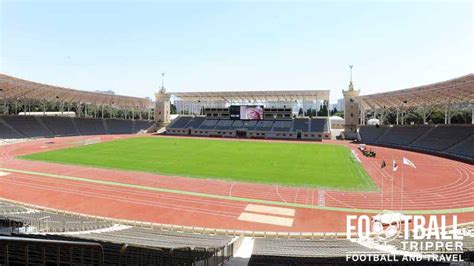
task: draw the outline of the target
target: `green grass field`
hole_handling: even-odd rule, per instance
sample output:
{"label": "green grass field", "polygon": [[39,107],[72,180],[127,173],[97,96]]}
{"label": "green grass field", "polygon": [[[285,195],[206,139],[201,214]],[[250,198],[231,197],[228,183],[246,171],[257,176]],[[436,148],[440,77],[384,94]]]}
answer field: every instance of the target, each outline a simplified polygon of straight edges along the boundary
{"label": "green grass field", "polygon": [[354,159],[352,153],[347,147],[336,145],[326,145],[307,143],[262,142],[244,141],[232,141],[174,138],[142,137],[107,142],[33,154],[20,157],[24,159],[81,165],[156,173],[166,175],[175,175],[199,178],[208,178],[287,185],[333,188],[344,190],[372,190],[376,188],[373,182],[359,162]]}

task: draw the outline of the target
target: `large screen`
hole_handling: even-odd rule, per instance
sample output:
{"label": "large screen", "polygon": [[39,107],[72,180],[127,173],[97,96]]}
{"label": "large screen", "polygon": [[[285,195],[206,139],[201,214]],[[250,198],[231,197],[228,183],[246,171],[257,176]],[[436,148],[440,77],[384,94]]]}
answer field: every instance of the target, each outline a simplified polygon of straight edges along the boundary
{"label": "large screen", "polygon": [[264,107],[260,105],[256,106],[230,106],[229,110],[230,112],[230,118],[233,119],[254,120],[262,120],[264,115],[263,113]]}

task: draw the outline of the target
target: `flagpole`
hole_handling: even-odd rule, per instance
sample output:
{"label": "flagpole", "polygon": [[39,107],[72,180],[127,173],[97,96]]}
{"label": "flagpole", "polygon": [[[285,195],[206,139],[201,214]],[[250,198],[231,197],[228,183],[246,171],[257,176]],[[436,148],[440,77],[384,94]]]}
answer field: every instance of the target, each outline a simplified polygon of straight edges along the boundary
{"label": "flagpole", "polygon": [[393,162],[395,161],[393,157],[392,158],[392,167],[391,188],[391,209],[393,212],[394,208],[394,164]]}
{"label": "flagpole", "polygon": [[403,160],[401,167],[402,176],[401,179],[401,197],[400,202],[401,200],[401,205],[400,210],[403,210],[403,190],[404,174],[404,162]]}
{"label": "flagpole", "polygon": [[[383,169],[382,167],[381,174],[382,172],[381,176],[382,180],[381,181],[381,211],[383,211],[383,203],[384,199],[383,201],[384,191],[384,178]],[[383,162],[385,165],[385,160],[383,157]]]}
{"label": "flagpole", "polygon": [[392,197],[391,202],[391,209],[393,212],[394,208],[394,171],[392,171],[391,190]]}

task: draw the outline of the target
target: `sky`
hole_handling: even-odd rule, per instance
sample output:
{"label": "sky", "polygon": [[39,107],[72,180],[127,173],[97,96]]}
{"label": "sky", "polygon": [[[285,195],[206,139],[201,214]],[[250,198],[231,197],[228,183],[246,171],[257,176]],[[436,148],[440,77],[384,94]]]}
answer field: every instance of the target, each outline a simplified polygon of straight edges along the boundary
{"label": "sky", "polygon": [[331,89],[331,103],[342,97],[341,89],[346,89],[349,81],[349,65],[354,65],[353,76],[355,86],[363,95],[438,82],[474,72],[473,31],[473,2],[469,1],[219,1],[58,1],[22,1],[0,0],[0,73],[48,84],[86,90],[113,90],[118,94],[151,98],[161,85],[161,73],[165,73],[165,87],[170,91],[272,90]]}

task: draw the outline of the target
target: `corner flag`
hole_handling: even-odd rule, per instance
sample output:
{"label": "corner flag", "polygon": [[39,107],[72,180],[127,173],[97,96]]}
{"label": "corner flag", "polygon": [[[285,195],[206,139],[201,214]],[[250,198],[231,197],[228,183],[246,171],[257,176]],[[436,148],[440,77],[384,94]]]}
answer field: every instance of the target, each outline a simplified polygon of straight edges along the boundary
{"label": "corner flag", "polygon": [[397,172],[398,166],[395,160],[393,158],[392,165],[393,169],[391,169],[395,172],[396,170]]}
{"label": "corner flag", "polygon": [[407,165],[416,169],[416,167],[414,163],[408,159],[404,157],[403,158],[403,164]]}

